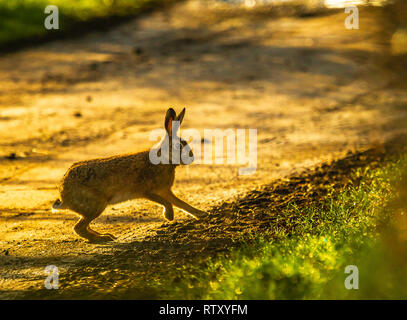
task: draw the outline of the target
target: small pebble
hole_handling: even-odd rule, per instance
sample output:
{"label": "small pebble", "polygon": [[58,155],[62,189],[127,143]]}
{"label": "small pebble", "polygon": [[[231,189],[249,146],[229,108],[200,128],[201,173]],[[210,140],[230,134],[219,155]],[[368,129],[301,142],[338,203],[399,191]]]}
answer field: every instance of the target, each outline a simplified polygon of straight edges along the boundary
{"label": "small pebble", "polygon": [[17,154],[13,152],[14,153],[11,153],[5,157],[8,158],[6,159],[13,160],[17,159]]}
{"label": "small pebble", "polygon": [[143,52],[144,52],[142,48],[138,47],[135,47],[133,50],[133,52],[134,54],[139,55],[143,54]]}

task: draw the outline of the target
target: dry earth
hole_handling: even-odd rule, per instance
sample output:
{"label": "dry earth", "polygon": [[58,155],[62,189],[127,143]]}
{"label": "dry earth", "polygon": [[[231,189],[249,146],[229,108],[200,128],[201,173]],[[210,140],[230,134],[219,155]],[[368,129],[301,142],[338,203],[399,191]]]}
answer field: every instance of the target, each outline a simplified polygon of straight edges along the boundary
{"label": "dry earth", "polygon": [[[164,11],[153,13],[104,32],[95,32],[78,39],[54,42],[0,56],[0,298],[37,297],[59,297],[55,292],[43,290],[46,265],[57,265],[61,273],[61,287],[66,297],[91,297],[104,291],[114,294],[124,288],[122,278],[148,279],[150,265],[177,262],[180,256],[197,255],[211,236],[202,224],[191,223],[190,218],[180,211],[176,211],[177,224],[170,226],[164,223],[159,206],[143,200],[131,201],[109,207],[94,223],[95,230],[116,234],[118,241],[103,245],[90,244],[80,239],[71,230],[78,216],[65,210],[53,214],[49,208],[58,195],[56,186],[69,165],[80,160],[146,149],[156,142],[148,139],[150,130],[162,127],[165,110],[170,106],[180,109],[187,106],[184,128],[208,129],[253,128],[258,130],[258,167],[254,175],[238,176],[238,165],[194,165],[178,168],[174,192],[195,206],[216,213],[225,201],[230,201],[281,178],[295,175],[307,169],[345,157],[350,152],[363,151],[386,142],[405,130],[402,125],[406,115],[407,92],[397,82],[395,75],[383,65],[390,50],[378,10],[360,10],[360,30],[345,30],[343,12],[305,17],[280,17],[262,13],[208,6],[199,1],[187,1]],[[172,237],[183,234],[183,243],[170,258],[160,260],[170,242],[161,237],[167,232]],[[209,249],[211,254],[232,244],[223,241],[224,247]],[[203,232],[187,232],[191,225]],[[115,268],[115,261],[120,261],[120,268]],[[193,241],[201,233],[200,241]]]}

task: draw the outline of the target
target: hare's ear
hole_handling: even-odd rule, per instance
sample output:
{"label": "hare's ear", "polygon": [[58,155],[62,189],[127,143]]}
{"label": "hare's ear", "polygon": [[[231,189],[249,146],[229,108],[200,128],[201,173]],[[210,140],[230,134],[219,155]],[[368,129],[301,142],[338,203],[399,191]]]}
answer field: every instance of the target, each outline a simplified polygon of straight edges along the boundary
{"label": "hare's ear", "polygon": [[172,132],[172,123],[175,119],[176,115],[176,113],[173,108],[169,108],[167,111],[165,119],[165,129],[170,136]]}
{"label": "hare's ear", "polygon": [[179,121],[179,125],[181,125],[182,122],[185,114],[185,108],[183,108],[183,109],[179,115],[177,116],[175,120],[178,121]]}

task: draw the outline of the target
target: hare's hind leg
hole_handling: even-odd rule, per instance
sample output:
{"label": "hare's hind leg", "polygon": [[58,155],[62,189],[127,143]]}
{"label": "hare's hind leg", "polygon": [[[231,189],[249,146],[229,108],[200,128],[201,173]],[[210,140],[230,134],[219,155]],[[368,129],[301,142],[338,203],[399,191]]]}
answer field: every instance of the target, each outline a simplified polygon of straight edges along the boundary
{"label": "hare's hind leg", "polygon": [[182,209],[194,217],[194,218],[199,219],[206,217],[208,215],[207,213],[203,211],[193,207],[177,197],[173,194],[171,190],[167,190],[162,196],[167,200],[176,206]]}
{"label": "hare's hind leg", "polygon": [[148,193],[146,195],[145,193],[145,198],[158,203],[164,206],[164,213],[163,211],[164,216],[167,220],[172,221],[174,218],[174,213],[172,205],[169,201],[166,200],[162,197],[156,194]]}
{"label": "hare's hind leg", "polygon": [[100,196],[92,195],[93,193],[89,192],[89,190],[78,190],[73,202],[71,200],[69,208],[77,213],[83,217],[77,222],[73,230],[80,236],[87,239],[92,242],[100,242],[111,241],[115,239],[114,235],[108,234],[102,234],[91,229],[89,225],[93,220],[100,216],[100,215],[104,210],[107,204],[107,201],[101,201]]}
{"label": "hare's hind leg", "polygon": [[80,236],[90,241],[91,242],[100,242],[111,241],[116,239],[113,235],[109,234],[102,234],[93,230],[89,227],[90,222],[94,219],[92,218],[82,217],[77,223],[74,228],[75,232]]}

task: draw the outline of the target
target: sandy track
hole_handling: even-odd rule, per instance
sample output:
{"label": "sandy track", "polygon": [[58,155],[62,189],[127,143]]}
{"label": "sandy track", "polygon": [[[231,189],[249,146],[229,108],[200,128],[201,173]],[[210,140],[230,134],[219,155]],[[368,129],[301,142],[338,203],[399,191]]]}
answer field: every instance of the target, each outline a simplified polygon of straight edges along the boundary
{"label": "sandy track", "polygon": [[[45,265],[56,264],[62,272],[74,273],[76,268],[118,255],[131,244],[135,254],[143,247],[135,245],[147,236],[154,236],[158,227],[163,224],[160,207],[146,201],[132,201],[109,207],[94,224],[95,230],[113,233],[120,237],[115,243],[107,245],[93,245],[78,239],[72,230],[77,216],[68,212],[50,213],[50,205],[57,196],[56,185],[71,163],[79,160],[145,149],[153,144],[148,139],[149,130],[162,127],[164,111],[170,106],[187,108],[184,128],[256,128],[258,132],[258,170],[252,176],[238,176],[237,166],[217,165],[195,165],[178,169],[174,192],[194,205],[207,210],[254,188],[320,163],[342,157],[350,150],[363,150],[387,140],[405,129],[400,125],[405,118],[406,91],[393,86],[394,76],[380,65],[388,49],[380,34],[375,12],[362,12],[359,31],[348,31],[343,26],[344,13],[340,12],[332,15],[303,18],[288,17],[280,18],[209,8],[193,1],[130,22],[103,33],[94,33],[80,39],[55,42],[0,57],[0,298],[12,298],[43,287]],[[189,219],[182,212],[176,211],[177,220]],[[71,277],[69,287],[75,288],[75,279]],[[82,273],[76,276],[82,280],[87,276]]]}

